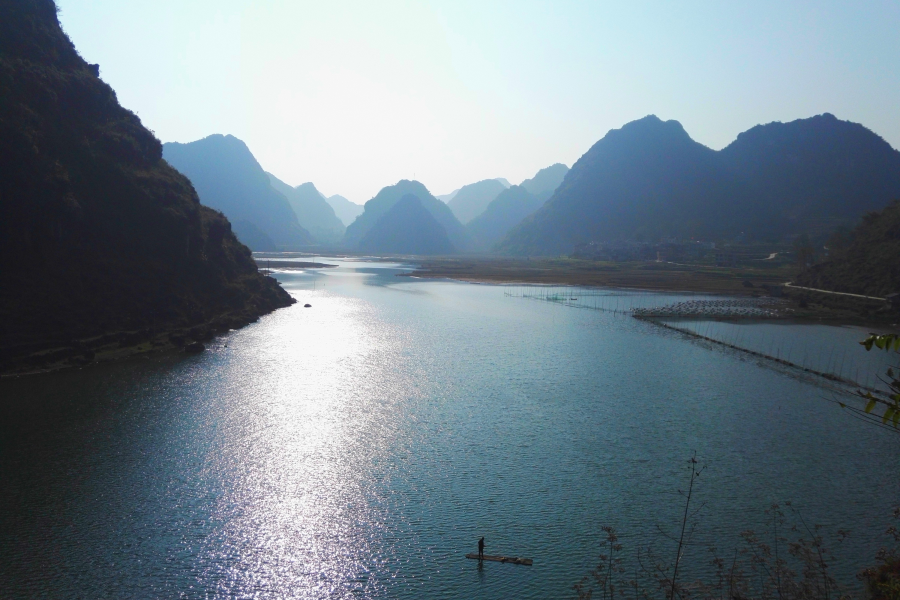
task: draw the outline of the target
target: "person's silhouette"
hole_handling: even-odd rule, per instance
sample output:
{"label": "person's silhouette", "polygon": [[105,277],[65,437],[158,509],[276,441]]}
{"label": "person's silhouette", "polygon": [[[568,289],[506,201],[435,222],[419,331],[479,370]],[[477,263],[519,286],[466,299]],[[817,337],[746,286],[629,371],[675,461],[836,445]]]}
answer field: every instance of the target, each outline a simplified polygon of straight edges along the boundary
{"label": "person's silhouette", "polygon": [[478,556],[479,560],[483,560],[484,556],[484,537],[481,537],[478,542]]}

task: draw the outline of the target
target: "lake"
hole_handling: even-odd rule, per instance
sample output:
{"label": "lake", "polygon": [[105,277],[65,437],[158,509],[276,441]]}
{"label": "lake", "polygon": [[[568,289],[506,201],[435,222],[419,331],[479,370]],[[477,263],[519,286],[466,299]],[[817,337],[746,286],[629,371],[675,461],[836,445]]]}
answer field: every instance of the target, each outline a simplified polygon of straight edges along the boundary
{"label": "lake", "polygon": [[[401,264],[315,258],[339,269],[278,272],[278,278],[299,303],[214,340],[201,355],[165,354],[47,374],[0,380],[0,586],[4,598],[565,598],[597,562],[606,524],[618,529],[626,558],[648,545],[667,559],[674,554],[692,454],[705,469],[694,492],[694,543],[712,543],[730,557],[744,529],[768,532],[770,503],[790,501],[807,523],[851,530],[850,537],[835,546],[834,572],[850,586],[858,568],[871,564],[898,499],[898,436],[859,421],[830,401],[837,393],[826,382],[628,316],[509,296],[498,286],[410,278]],[[854,343],[865,331],[823,326],[744,324],[742,334],[758,345],[836,346],[858,369],[876,359]],[[534,558],[533,567],[465,560],[483,535],[487,553]],[[708,556],[699,545],[686,554],[688,574],[704,574]],[[701,330],[728,338],[727,325],[714,323]],[[658,295],[659,302],[676,301],[678,294]]]}

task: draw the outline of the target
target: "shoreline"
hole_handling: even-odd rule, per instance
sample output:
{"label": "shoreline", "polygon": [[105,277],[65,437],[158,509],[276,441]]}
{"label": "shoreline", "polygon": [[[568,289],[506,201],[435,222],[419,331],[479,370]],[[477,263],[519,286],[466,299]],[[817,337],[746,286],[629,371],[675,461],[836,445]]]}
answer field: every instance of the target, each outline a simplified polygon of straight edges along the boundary
{"label": "shoreline", "polygon": [[293,297],[289,303],[279,306],[225,312],[202,322],[184,326],[115,331],[78,339],[34,344],[34,350],[17,352],[13,349],[5,349],[0,375],[1,379],[42,374],[71,368],[118,361],[142,355],[169,352],[190,353],[189,346],[198,343],[204,346],[217,336],[242,328],[279,309],[298,303]]}

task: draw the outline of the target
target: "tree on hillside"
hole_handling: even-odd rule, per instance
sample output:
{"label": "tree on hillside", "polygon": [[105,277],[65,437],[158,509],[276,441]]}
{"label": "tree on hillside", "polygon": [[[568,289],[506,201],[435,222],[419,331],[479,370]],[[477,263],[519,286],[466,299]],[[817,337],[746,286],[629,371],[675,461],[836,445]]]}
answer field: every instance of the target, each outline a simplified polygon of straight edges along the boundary
{"label": "tree on hillside", "polygon": [[[895,430],[900,431],[900,378],[900,367],[896,368],[888,368],[882,381],[887,386],[887,391],[857,391],[857,395],[866,400],[867,402],[863,412],[866,418],[878,424],[880,414],[880,425],[891,427]],[[865,340],[860,342],[869,352],[874,348],[900,354],[900,334],[893,333],[889,334],[872,334]]]}

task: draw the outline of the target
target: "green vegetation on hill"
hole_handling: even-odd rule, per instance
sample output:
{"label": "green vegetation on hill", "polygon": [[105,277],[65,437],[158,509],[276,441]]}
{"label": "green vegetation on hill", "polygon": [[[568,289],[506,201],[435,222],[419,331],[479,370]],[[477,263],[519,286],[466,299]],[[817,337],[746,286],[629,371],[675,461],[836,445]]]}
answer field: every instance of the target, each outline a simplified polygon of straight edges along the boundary
{"label": "green vegetation on hill", "polygon": [[360,242],[368,231],[403,197],[409,194],[418,198],[422,205],[442,227],[450,241],[457,250],[463,249],[468,246],[468,234],[447,206],[430,194],[423,184],[417,181],[402,180],[396,184],[383,188],[377,195],[366,203],[364,212],[347,228],[344,239],[344,245],[350,248],[357,248]]}
{"label": "green vegetation on hill", "polygon": [[93,358],[92,342],[109,335],[123,343],[135,343],[163,330],[196,327],[237,327],[293,300],[273,280],[260,275],[248,249],[236,240],[228,220],[220,213],[201,205],[191,183],[163,160],[161,144],[133,113],[119,106],[114,91],[98,77],[99,67],[84,62],[60,27],[54,2],[47,0],[0,1],[0,277],[0,370],[43,366],[65,356],[87,361]]}
{"label": "green vegetation on hill", "polygon": [[900,201],[896,201],[880,212],[866,214],[861,223],[851,234],[850,242],[842,248],[831,249],[829,257],[820,264],[814,265],[797,276],[795,283],[803,286],[836,291],[882,297],[892,293],[900,292]]}
{"label": "green vegetation on hill", "polygon": [[361,251],[375,253],[431,255],[454,253],[454,248],[448,237],[445,229],[422,204],[416,196],[407,194],[394,204],[363,237],[358,246]]}
{"label": "green vegetation on hill", "polygon": [[465,224],[481,214],[487,207],[506,187],[499,181],[495,179],[489,179],[466,185],[459,189],[447,204],[461,224]]}
{"label": "green vegetation on hill", "polygon": [[308,231],[319,243],[335,244],[340,241],[345,231],[345,227],[331,206],[310,181],[293,188],[270,173],[267,173],[273,188],[285,196],[294,212],[300,225]]}
{"label": "green vegetation on hill", "polygon": [[576,244],[619,240],[657,242],[667,237],[723,240],[741,236],[775,241],[786,235],[827,231],[841,224],[852,224],[867,211],[881,208],[900,193],[900,153],[862,125],[840,121],[828,114],[787,123],[775,123],[751,129],[719,153],[692,140],[679,123],[649,116],[610,132],[577,161],[545,205],[512,230],[499,246],[504,253],[526,255],[570,254]]}
{"label": "green vegetation on hill", "polygon": [[[244,142],[230,135],[215,134],[191,143],[167,143],[163,145],[163,158],[191,180],[203,204],[221,211],[233,222],[249,221],[282,250],[297,249],[315,242],[310,233],[299,224],[296,215],[285,197],[272,187],[268,176],[256,160]],[[250,245],[253,250],[264,249]],[[242,240],[249,245],[251,240]]]}

